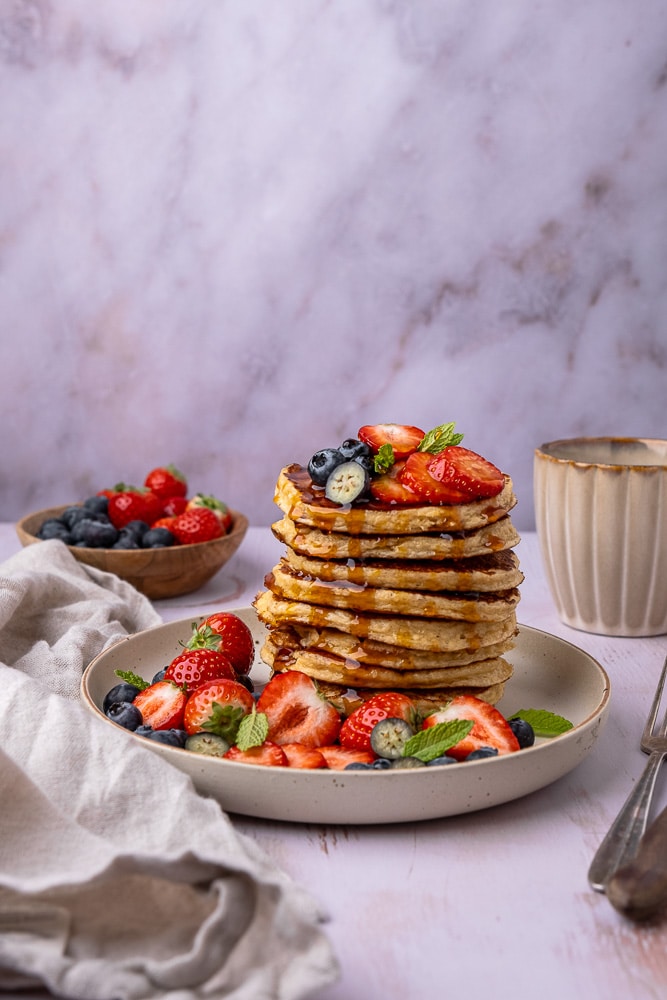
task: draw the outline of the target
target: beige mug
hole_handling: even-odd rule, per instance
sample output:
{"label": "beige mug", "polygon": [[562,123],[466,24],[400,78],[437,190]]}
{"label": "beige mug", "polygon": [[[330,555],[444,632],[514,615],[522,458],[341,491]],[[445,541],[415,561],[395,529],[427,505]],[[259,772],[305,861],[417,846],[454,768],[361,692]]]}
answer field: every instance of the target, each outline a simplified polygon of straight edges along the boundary
{"label": "beige mug", "polygon": [[643,438],[600,437],[568,439],[549,442],[534,450],[534,492],[536,525],[547,581],[561,621],[572,627],[594,633],[621,636],[647,636],[667,633],[667,440]]}

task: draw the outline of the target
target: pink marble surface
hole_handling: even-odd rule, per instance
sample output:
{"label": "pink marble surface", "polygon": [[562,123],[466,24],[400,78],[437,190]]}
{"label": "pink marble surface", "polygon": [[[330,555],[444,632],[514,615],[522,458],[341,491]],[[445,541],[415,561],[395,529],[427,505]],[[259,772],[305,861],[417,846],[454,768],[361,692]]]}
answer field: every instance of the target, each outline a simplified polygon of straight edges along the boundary
{"label": "pink marble surface", "polygon": [[252,0],[83,3],[79,0],[1,0],[0,5],[0,346],[2,446],[0,516],[8,521],[40,507],[81,498],[119,479],[135,483],[153,465],[172,460],[188,474],[195,488],[216,493],[261,525],[273,519],[272,489],[280,466],[351,435],[365,422],[397,421],[425,427],[455,419],[468,447],[484,453],[515,478],[520,501],[515,520],[521,528],[532,527],[532,452],[541,442],[574,433],[609,433],[667,436],[664,404],[667,211],[665,87],[665,5],[658,0],[496,4],[302,0],[270,5]]}

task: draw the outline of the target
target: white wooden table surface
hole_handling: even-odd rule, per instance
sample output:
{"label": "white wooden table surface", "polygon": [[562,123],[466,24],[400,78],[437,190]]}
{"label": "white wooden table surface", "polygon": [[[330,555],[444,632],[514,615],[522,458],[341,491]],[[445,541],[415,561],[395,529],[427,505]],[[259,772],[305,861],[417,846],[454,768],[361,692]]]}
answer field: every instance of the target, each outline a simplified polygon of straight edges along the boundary
{"label": "white wooden table surface", "polygon": [[[326,928],[342,965],[342,980],[319,995],[316,1000],[421,1000],[432,996],[508,1000],[529,996],[545,1000],[640,1000],[667,997],[667,921],[638,927],[616,913],[604,897],[589,890],[586,873],[594,852],[646,761],[638,741],[667,648],[667,637],[640,639],[607,638],[576,631],[559,623],[545,583],[535,534],[525,533],[518,550],[525,578],[518,613],[519,622],[563,637],[593,655],[608,672],[613,687],[608,722],[590,755],[575,770],[545,789],[502,806],[456,817],[413,824],[373,827],[298,825],[235,817],[238,828],[257,841],[279,866],[312,891],[331,916]],[[248,606],[283,548],[266,528],[251,528],[233,560],[198,594],[155,605],[166,621],[214,610]],[[0,525],[0,560],[19,549],[13,525]],[[657,799],[656,809],[667,802],[667,773]]]}

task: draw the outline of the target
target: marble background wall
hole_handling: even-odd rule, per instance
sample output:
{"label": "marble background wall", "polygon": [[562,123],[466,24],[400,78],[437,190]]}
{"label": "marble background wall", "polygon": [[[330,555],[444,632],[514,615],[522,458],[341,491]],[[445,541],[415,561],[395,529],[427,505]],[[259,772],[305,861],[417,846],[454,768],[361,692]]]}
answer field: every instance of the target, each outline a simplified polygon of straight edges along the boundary
{"label": "marble background wall", "polygon": [[513,0],[281,0],[105,0],[0,0],[0,416],[1,422],[0,519],[9,520],[40,507],[80,498],[120,479],[136,483],[152,466],[171,460],[187,473],[192,489],[215,493],[262,525],[274,520],[273,487],[280,466],[355,433],[363,422],[390,421],[430,426],[454,419],[467,444],[513,475],[519,500],[514,519],[524,530],[533,526],[532,455],[535,445],[558,436],[607,433],[667,436],[667,4],[653,0]]}

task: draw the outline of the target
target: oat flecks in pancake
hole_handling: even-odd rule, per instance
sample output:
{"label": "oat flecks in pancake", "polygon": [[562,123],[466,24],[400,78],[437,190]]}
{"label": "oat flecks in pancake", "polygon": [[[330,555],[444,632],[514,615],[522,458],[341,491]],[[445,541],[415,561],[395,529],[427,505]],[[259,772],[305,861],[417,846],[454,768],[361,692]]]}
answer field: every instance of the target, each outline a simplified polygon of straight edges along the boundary
{"label": "oat flecks in pancake", "polygon": [[274,645],[290,649],[311,649],[333,654],[360,665],[384,666],[395,671],[429,669],[441,669],[453,666],[465,666],[481,660],[499,657],[511,650],[515,644],[514,633],[498,641],[472,648],[454,650],[448,649],[428,650],[414,649],[377,641],[328,628],[317,628],[305,625],[284,623],[272,629],[271,636]]}
{"label": "oat flecks in pancake", "polygon": [[380,613],[441,618],[454,618],[472,622],[502,620],[515,608],[519,600],[519,592],[516,588],[495,593],[409,591],[325,581],[294,572],[283,558],[266,578],[266,586],[277,596],[325,606]]}
{"label": "oat flecks in pancake", "polygon": [[269,636],[265,642],[261,652],[262,658],[275,670],[299,670],[318,680],[351,686],[362,685],[389,690],[408,687],[427,688],[446,688],[463,686],[482,688],[507,681],[513,673],[511,665],[501,657],[485,659],[469,665],[417,670],[394,670],[386,667],[363,665],[332,654],[312,649],[288,649],[282,647]]}
{"label": "oat flecks in pancake", "polygon": [[494,522],[465,532],[440,532],[398,535],[367,535],[351,536],[342,532],[326,531],[296,522],[286,516],[272,525],[272,530],[276,538],[301,555],[324,559],[377,559],[424,560],[463,559],[509,549],[519,544],[520,537],[508,515]]}
{"label": "oat flecks in pancake", "polygon": [[259,617],[269,628],[288,622],[331,628],[395,645],[424,650],[461,649],[470,650],[516,634],[516,615],[512,609],[503,620],[470,622],[456,619],[433,619],[405,616],[381,615],[351,611],[340,608],[319,606],[305,602],[283,599],[268,591],[262,591],[253,602]]}
{"label": "oat flecks in pancake", "polygon": [[514,552],[507,550],[461,560],[422,561],[418,560],[326,560],[304,556],[288,548],[283,558],[292,570],[325,582],[343,581],[368,587],[407,590],[486,592],[509,590],[518,587],[523,580],[518,559]]}

